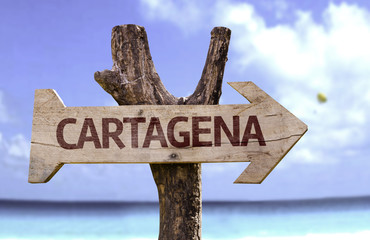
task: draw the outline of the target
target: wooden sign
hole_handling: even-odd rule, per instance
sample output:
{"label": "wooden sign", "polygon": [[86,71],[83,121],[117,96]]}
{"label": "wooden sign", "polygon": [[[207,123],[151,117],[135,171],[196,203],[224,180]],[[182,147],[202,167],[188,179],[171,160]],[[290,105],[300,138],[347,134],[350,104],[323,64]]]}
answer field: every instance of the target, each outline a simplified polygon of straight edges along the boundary
{"label": "wooden sign", "polygon": [[307,126],[263,91],[251,82],[230,82],[231,86],[250,101],[250,104],[232,105],[138,105],[103,107],[66,107],[55,91],[51,89],[44,89],[36,90],[35,97],[32,133],[29,178],[30,183],[43,183],[49,181],[53,176],[64,164],[85,163],[202,163],[231,162],[251,162],[234,183],[261,183],[293,146],[303,135],[307,130]]}

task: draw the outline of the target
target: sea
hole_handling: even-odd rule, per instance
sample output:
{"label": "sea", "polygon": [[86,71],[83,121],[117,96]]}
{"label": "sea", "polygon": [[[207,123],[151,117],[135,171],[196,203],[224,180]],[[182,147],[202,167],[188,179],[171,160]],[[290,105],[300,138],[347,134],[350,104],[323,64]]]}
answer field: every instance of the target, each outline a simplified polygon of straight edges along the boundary
{"label": "sea", "polygon": [[[318,239],[355,240],[370,239],[370,197],[357,197],[355,198],[343,198],[283,201],[214,202],[203,202],[202,229],[202,239],[207,240],[218,239],[229,240],[275,240],[290,239],[295,240]],[[76,240],[93,239],[147,240],[158,239],[159,227],[159,207],[157,202],[55,202],[0,200],[0,239],[7,240],[52,240],[57,239]]]}

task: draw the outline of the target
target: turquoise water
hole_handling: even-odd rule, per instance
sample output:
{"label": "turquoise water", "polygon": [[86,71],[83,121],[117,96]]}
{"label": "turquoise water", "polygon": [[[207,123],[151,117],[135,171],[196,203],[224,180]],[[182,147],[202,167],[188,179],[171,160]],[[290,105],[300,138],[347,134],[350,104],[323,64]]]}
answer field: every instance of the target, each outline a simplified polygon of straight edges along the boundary
{"label": "turquoise water", "polygon": [[[358,236],[353,239],[370,239],[370,197],[362,198],[293,201],[267,202],[209,202],[203,203],[203,214],[202,235],[203,239],[277,239],[289,237],[304,237],[308,239],[317,239],[321,236],[349,237]],[[0,239],[150,239],[157,239],[159,224],[158,203],[63,203],[29,202],[0,201]]]}

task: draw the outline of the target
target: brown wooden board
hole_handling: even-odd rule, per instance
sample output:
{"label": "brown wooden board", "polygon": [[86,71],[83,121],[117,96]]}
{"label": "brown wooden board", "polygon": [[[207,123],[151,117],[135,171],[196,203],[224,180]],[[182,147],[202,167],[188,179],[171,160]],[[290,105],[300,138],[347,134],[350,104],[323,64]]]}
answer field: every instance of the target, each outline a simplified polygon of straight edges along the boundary
{"label": "brown wooden board", "polygon": [[307,126],[258,87],[253,82],[230,82],[231,86],[250,101],[250,104],[224,105],[138,105],[103,107],[66,107],[53,89],[36,89],[33,120],[29,176],[29,183],[43,183],[49,181],[53,176],[64,164],[85,163],[202,163],[229,162],[251,162],[234,183],[261,183],[307,130]]}

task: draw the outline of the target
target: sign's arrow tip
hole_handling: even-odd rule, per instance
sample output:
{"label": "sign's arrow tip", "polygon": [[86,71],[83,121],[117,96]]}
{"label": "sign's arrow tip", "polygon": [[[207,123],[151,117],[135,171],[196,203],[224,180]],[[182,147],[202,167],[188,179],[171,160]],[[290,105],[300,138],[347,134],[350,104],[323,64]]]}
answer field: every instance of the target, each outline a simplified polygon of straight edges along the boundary
{"label": "sign's arrow tip", "polygon": [[243,172],[236,180],[234,183],[261,183],[276,166],[281,160],[299,140],[304,135],[307,130],[307,125],[282,106],[261,89],[252,82],[229,82],[227,83],[253,104],[263,104],[259,107],[265,116],[271,119],[275,124],[272,126],[265,126],[268,128],[272,129],[273,134],[266,140],[266,144],[271,149],[268,153],[261,155],[255,156],[249,161],[251,162]]}
{"label": "sign's arrow tip", "polygon": [[40,157],[45,155],[50,154],[49,143],[45,142],[50,133],[44,132],[45,125],[48,125],[50,119],[46,119],[44,115],[46,113],[55,112],[55,108],[56,109],[66,108],[63,102],[55,90],[51,89],[36,89],[35,94],[33,120],[31,143],[31,149],[29,171],[29,176],[28,181],[31,183],[44,183],[48,182],[63,165],[62,163],[59,163],[49,159],[46,160],[45,157]]}
{"label": "sign's arrow tip", "polygon": [[36,89],[35,92],[34,111],[39,109],[40,108],[54,108],[58,107],[59,108],[64,108],[65,106],[62,100],[54,89]]}
{"label": "sign's arrow tip", "polygon": [[36,158],[31,156],[30,162],[28,183],[45,183],[49,181],[58,171],[63,165],[62,163],[58,163],[50,162],[40,159],[36,159]]}
{"label": "sign's arrow tip", "polygon": [[256,103],[261,102],[268,98],[271,98],[268,94],[258,87],[252,82],[250,81],[246,81],[248,82],[228,82],[228,84],[243,96],[250,102],[252,103]]}
{"label": "sign's arrow tip", "polygon": [[276,166],[280,161],[283,157],[283,156],[279,159],[280,158],[271,157],[267,157],[258,161],[252,161],[248,166],[242,173],[234,182],[234,183],[253,184],[259,184],[263,182],[264,180]]}
{"label": "sign's arrow tip", "polygon": [[[29,179],[30,183],[41,183],[49,181],[53,176],[64,164],[73,163],[165,163],[174,162],[174,159],[168,159],[168,152],[165,148],[154,152],[149,146],[151,140],[156,140],[149,127],[160,129],[159,116],[163,118],[162,122],[168,122],[168,126],[173,123],[172,131],[180,113],[189,115],[193,121],[192,114],[204,111],[204,107],[183,108],[183,106],[166,106],[166,108],[155,109],[151,106],[140,106],[142,112],[150,112],[150,116],[144,114],[144,123],[148,117],[157,116],[159,118],[151,118],[148,130],[144,127],[136,132],[136,136],[132,133],[133,123],[131,121],[131,135],[122,134],[123,128],[122,116],[136,116],[137,109],[133,110],[127,107],[112,107],[66,108],[57,93],[51,89],[43,89],[35,91],[35,98],[32,131]],[[225,155],[224,148],[212,148],[212,158],[204,156],[201,150],[194,152],[184,149],[180,149],[198,162],[229,161],[250,162],[250,164],[236,180],[235,183],[261,183],[302,136],[308,130],[306,125],[252,82],[230,82],[232,87],[252,103],[247,105],[232,105],[218,106],[209,110],[209,119],[214,119],[214,133],[218,128],[219,135],[215,136],[214,146],[221,146],[221,128],[225,132],[233,147],[237,146],[237,154],[230,159],[230,154]],[[184,139],[184,144],[186,137],[183,133],[193,133],[193,148],[209,142],[199,140],[199,134],[206,134],[212,128],[199,128],[199,118],[195,118],[191,125],[191,130],[179,133]],[[137,137],[145,138],[141,151],[123,145],[131,141],[133,148],[138,148]],[[233,135],[229,130],[223,118],[229,117],[233,113]],[[245,119],[246,125],[242,140],[240,138],[240,119]],[[112,132],[109,127],[109,123],[116,124],[116,130]],[[109,138],[118,146],[109,148]],[[96,129],[96,124],[101,124],[101,136]],[[167,143],[164,136],[164,143],[160,140],[161,148]],[[167,129],[169,139],[174,133]],[[152,125],[154,119],[158,119],[158,125]],[[188,146],[190,146],[190,135],[187,134]],[[172,137],[171,144],[179,144]],[[147,147],[146,143],[147,139],[151,139]],[[152,152],[154,156],[148,158]],[[103,143],[102,149],[101,139]],[[140,157],[140,161],[136,160]]]}

